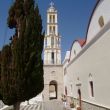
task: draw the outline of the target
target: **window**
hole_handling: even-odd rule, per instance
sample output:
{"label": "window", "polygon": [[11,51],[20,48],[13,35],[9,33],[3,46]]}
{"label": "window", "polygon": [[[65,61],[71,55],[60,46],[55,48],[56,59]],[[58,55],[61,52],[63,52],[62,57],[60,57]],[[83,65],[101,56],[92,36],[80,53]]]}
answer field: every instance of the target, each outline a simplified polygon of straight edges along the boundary
{"label": "window", "polygon": [[79,102],[80,108],[82,104],[81,99],[81,90],[79,88],[78,91]]}
{"label": "window", "polygon": [[89,82],[91,91],[91,96],[94,97],[94,93],[93,86],[93,81],[91,81]]}
{"label": "window", "polygon": [[67,95],[67,87],[65,85],[65,95]]}
{"label": "window", "polygon": [[54,74],[55,72],[56,71],[52,71],[51,74]]}
{"label": "window", "polygon": [[98,22],[99,22],[100,27],[103,27],[104,25],[104,20],[102,15],[101,17],[100,17]]}
{"label": "window", "polygon": [[53,32],[55,35],[55,26],[53,26]]}
{"label": "window", "polygon": [[90,72],[89,77],[89,82],[90,92],[90,96],[93,97],[94,97],[94,87],[92,75]]}
{"label": "window", "polygon": [[57,42],[58,46],[60,46],[60,41],[59,37]]}
{"label": "window", "polygon": [[49,18],[50,24],[52,21],[52,15],[50,15]]}
{"label": "window", "polygon": [[52,60],[52,64],[54,64],[54,52],[52,52],[51,56]]}
{"label": "window", "polygon": [[81,96],[81,90],[79,88],[78,91],[79,99]]}
{"label": "window", "polygon": [[55,15],[53,15],[53,23],[55,23]]}
{"label": "window", "polygon": [[52,37],[51,40],[51,45],[53,48],[54,44],[54,37]]}
{"label": "window", "polygon": [[52,26],[49,27],[49,32],[52,33]]}
{"label": "window", "polygon": [[56,75],[55,71],[52,71],[51,74],[52,77],[56,77]]}

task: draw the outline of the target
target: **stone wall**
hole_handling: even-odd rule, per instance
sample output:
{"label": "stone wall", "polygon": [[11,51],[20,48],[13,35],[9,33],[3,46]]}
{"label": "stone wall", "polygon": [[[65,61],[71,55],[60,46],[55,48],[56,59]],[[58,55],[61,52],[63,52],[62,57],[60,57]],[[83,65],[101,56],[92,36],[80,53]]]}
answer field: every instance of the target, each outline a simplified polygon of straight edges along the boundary
{"label": "stone wall", "polygon": [[60,100],[61,100],[61,95],[63,92],[63,83],[64,85],[63,80],[63,66],[61,65],[44,65],[44,89],[42,95],[43,93],[44,101],[48,101],[49,99],[49,85],[51,81],[56,81],[57,85],[57,99]]}

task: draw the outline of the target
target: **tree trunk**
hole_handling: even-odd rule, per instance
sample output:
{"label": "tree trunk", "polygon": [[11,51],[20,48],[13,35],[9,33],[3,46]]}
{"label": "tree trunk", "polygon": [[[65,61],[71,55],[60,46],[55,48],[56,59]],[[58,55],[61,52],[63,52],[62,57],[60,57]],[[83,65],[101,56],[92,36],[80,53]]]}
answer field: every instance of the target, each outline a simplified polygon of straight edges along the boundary
{"label": "tree trunk", "polygon": [[20,110],[20,102],[16,102],[14,105],[14,110]]}

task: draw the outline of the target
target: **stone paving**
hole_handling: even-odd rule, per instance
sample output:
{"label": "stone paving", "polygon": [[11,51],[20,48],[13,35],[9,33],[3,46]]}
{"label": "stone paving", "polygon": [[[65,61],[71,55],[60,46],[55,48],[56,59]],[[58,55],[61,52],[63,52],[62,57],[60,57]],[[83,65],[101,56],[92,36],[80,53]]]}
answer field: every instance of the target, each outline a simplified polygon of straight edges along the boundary
{"label": "stone paving", "polygon": [[45,102],[43,103],[44,109],[42,110],[64,110],[63,103],[60,101],[47,101],[49,102]]}
{"label": "stone paving", "polygon": [[[61,101],[53,100],[54,101],[41,102],[37,102],[36,104],[22,105],[20,106],[20,110],[67,110],[65,109],[64,108],[63,103]],[[5,109],[3,110],[9,110],[9,108]]]}

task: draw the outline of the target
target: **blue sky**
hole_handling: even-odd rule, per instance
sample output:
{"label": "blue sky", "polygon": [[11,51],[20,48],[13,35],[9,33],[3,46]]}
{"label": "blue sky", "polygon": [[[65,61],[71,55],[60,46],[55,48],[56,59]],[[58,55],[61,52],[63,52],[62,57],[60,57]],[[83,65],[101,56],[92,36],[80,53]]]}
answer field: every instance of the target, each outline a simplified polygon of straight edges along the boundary
{"label": "blue sky", "polygon": [[[74,40],[82,38],[85,38],[86,36],[87,27],[90,16],[95,5],[97,0],[52,0],[54,2],[55,6],[58,11],[58,16],[59,32],[62,37],[62,58],[63,60],[66,50],[70,50],[72,43]],[[9,37],[13,34],[13,30],[10,30],[7,26],[6,22],[8,14],[8,10],[10,6],[13,2],[15,0],[0,0],[0,50],[3,46],[3,45],[8,43],[9,41]],[[49,6],[49,3],[52,1],[50,0],[36,0],[38,4],[40,11],[41,17],[42,15],[43,25],[43,30],[47,31],[46,30],[46,12]]]}

